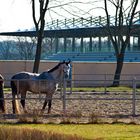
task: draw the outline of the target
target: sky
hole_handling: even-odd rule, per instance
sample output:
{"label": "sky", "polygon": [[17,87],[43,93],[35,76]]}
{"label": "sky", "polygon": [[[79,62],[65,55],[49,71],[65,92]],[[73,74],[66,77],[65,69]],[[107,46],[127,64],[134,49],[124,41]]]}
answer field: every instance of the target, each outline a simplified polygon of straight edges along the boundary
{"label": "sky", "polygon": [[[31,0],[0,0],[0,32],[7,32],[21,30],[29,30],[34,27],[34,24],[32,18]],[[66,17],[70,18],[70,16],[69,14],[66,9],[68,9],[72,10],[73,14],[71,17],[73,17],[75,13],[75,9],[77,10],[76,12],[81,14],[81,13],[85,13],[83,12],[87,10],[80,11],[82,10],[77,9],[77,7],[80,7],[80,9],[84,9],[86,6],[86,9],[90,7],[87,5],[76,4],[72,5],[72,4],[69,6],[65,6],[63,10],[63,8],[56,8],[47,13],[48,14],[47,17],[48,17],[47,21],[49,21],[52,19],[62,18],[63,19]],[[57,0],[58,3],[55,2],[57,1],[51,0],[53,1],[50,6],[50,7],[56,5],[61,4],[60,0]],[[67,12],[68,16],[65,16],[65,12],[66,14]],[[85,2],[89,1],[91,0],[85,0]],[[59,12],[57,14],[55,11],[55,10]],[[85,16],[87,15],[83,14],[83,16]],[[62,1],[63,3],[64,1],[62,0]],[[88,17],[90,16],[89,14]]]}
{"label": "sky", "polygon": [[[31,0],[0,0],[0,32],[7,32],[21,30],[21,31],[25,30],[29,30],[32,28],[34,28],[34,24],[33,22],[32,15]],[[105,13],[102,8],[99,7],[103,6],[103,4],[102,0],[95,0],[96,2],[93,3],[94,0],[77,0],[78,1],[85,2],[85,4],[76,3],[64,6],[63,8],[61,7],[57,7],[53,9],[52,9],[48,12],[47,10],[47,18],[46,16],[47,21],[51,21],[53,19],[59,19],[70,18],[74,16],[79,14],[80,15],[83,17],[89,17],[93,15],[95,16],[104,15],[105,15]],[[60,4],[72,0],[50,0],[52,1],[50,5],[48,6],[52,7]],[[112,7],[111,7],[108,9],[112,12],[111,13],[113,12]],[[71,14],[67,11],[71,11],[72,14]],[[94,7],[96,7],[99,9],[94,9]],[[97,1],[100,1],[100,3],[98,2]],[[140,6],[139,4],[138,8]],[[89,11],[89,13],[86,12]],[[87,3],[88,1],[88,5]]]}
{"label": "sky", "polygon": [[29,1],[30,0],[1,0],[0,3],[0,32],[9,31],[15,31],[19,29],[21,30],[26,29],[28,29],[32,27],[33,25],[32,16],[31,5]]}

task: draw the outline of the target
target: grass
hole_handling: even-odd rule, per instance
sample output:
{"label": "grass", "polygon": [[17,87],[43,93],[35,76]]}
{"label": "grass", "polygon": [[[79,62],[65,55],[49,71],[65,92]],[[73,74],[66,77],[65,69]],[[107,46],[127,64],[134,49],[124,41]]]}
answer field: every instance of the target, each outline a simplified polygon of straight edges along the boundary
{"label": "grass", "polygon": [[[78,88],[75,87],[71,89],[73,90],[71,91],[78,91],[89,92],[93,91],[98,92],[96,91],[102,92],[100,91],[105,91],[105,87],[76,87]],[[128,91],[132,91],[132,88],[130,87],[120,86],[118,87],[106,87],[106,91],[110,92],[113,91],[113,92],[116,91],[125,91],[123,92]],[[67,88],[67,90],[70,90],[70,88]]]}
{"label": "grass", "polygon": [[25,128],[10,127],[2,126],[4,127],[0,127],[0,139],[3,140],[82,140],[82,138],[78,137],[75,135],[67,135],[51,132],[53,131],[47,131],[47,132],[45,131],[34,129],[23,127]]}
{"label": "grass", "polygon": [[[19,125],[0,125],[0,128],[8,127],[9,128],[21,128],[26,130],[30,129],[37,130],[45,132],[50,132],[55,134],[56,132],[57,136],[59,134],[65,135],[63,134],[70,135],[74,135],[80,137],[81,137],[85,140],[139,140],[140,138],[140,126],[138,125],[117,124],[82,124],[78,125],[74,124],[29,124],[21,124]],[[54,138],[53,140],[55,140]],[[72,138],[71,140],[73,140]]]}
{"label": "grass", "polygon": [[[132,91],[132,88],[131,87],[123,86],[118,86],[120,87],[74,87],[73,86],[72,91],[77,92],[75,91],[79,92],[77,91],[86,92],[93,92],[91,91],[96,92],[100,92],[105,91],[105,88],[106,88],[106,91],[110,92],[114,91],[112,92],[117,91],[121,91],[125,92],[126,91],[130,91],[128,92]],[[9,88],[4,88],[5,93],[6,92],[10,92],[12,90]],[[70,91],[70,88],[67,88],[67,91]],[[138,88],[137,90],[139,90]]]}

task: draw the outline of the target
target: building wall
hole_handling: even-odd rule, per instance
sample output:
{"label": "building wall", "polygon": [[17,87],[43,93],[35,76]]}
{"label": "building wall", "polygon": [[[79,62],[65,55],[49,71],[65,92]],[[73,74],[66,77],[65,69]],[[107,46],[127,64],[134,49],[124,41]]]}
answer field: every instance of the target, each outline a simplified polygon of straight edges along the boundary
{"label": "building wall", "polygon": [[[105,79],[107,85],[112,83],[113,77],[114,72],[115,74],[115,70],[116,64],[114,63],[110,63],[102,62],[104,63],[80,62],[73,62],[72,65],[72,80],[74,80],[74,85],[83,86],[91,86],[95,85],[99,86],[105,83]],[[0,61],[0,72],[4,77],[6,80],[10,80],[11,77],[16,73],[22,71],[27,71],[32,72],[33,65],[33,61]],[[140,80],[140,63],[124,63],[123,69],[122,72],[121,81],[122,84],[132,84],[132,79],[133,81],[134,76],[138,79],[136,80]],[[55,66],[58,62],[54,62],[48,61],[50,62],[45,61],[41,61],[39,71],[40,73],[51,68]]]}

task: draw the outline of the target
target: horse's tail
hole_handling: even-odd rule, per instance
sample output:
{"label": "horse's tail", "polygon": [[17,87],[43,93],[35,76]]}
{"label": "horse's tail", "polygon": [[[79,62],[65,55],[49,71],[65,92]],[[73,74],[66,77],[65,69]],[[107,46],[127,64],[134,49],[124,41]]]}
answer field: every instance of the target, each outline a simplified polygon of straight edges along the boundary
{"label": "horse's tail", "polygon": [[5,113],[6,109],[5,111],[5,102],[4,98],[3,85],[4,87],[3,77],[0,76],[1,81],[0,82],[0,111],[1,109],[2,113]]}
{"label": "horse's tail", "polygon": [[19,104],[17,98],[16,100],[17,96],[17,87],[15,83],[16,81],[11,80],[11,84],[12,94],[13,99],[12,100],[13,113],[16,114],[14,113],[19,114],[20,114]]}

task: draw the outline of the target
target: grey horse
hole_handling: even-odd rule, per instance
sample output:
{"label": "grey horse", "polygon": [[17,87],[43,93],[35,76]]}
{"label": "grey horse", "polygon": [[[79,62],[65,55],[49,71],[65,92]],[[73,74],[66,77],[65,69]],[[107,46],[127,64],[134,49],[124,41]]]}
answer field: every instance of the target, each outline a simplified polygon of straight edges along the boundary
{"label": "grey horse", "polygon": [[21,101],[20,101],[23,108],[24,112],[26,112],[25,103],[26,96],[26,92],[29,91],[35,94],[39,94],[38,93],[42,94],[46,94],[46,96],[44,104],[41,111],[44,112],[45,108],[48,102],[48,113],[50,113],[51,112],[52,98],[53,95],[56,90],[58,85],[63,79],[65,76],[65,78],[69,76],[70,70],[70,61],[66,62],[64,61],[59,63],[55,66],[55,67],[47,71],[45,71],[40,74],[33,73],[27,72],[21,72],[14,75],[11,79],[12,96],[13,100],[12,101],[13,113],[19,114],[20,112],[17,100],[18,94],[22,95],[21,96]]}

